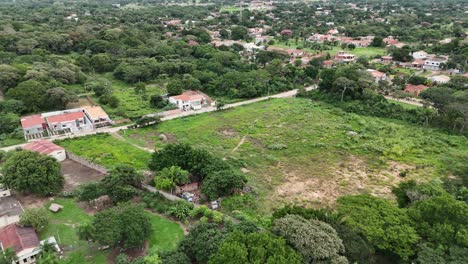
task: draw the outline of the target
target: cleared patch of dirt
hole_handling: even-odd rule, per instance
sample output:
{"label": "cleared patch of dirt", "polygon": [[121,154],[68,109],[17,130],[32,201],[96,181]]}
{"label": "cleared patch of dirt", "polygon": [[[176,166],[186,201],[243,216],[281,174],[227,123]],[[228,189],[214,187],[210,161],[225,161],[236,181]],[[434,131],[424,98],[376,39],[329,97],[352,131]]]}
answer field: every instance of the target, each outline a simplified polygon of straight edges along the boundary
{"label": "cleared patch of dirt", "polygon": [[115,259],[119,254],[123,253],[127,255],[132,260],[136,258],[145,256],[147,252],[148,247],[148,243],[147,240],[143,246],[139,248],[127,249],[126,250],[119,248],[115,248],[107,257],[106,263],[110,264],[115,263]]}
{"label": "cleared patch of dirt", "polygon": [[67,159],[61,162],[61,172],[65,179],[65,183],[64,190],[67,191],[71,191],[80,185],[86,183],[93,181],[97,181],[105,177],[105,175],[91,168],[84,166],[77,162]]}
{"label": "cleared patch of dirt", "polygon": [[261,140],[256,138],[254,138],[250,136],[246,136],[246,138],[244,138],[254,146],[258,148],[264,148],[264,146]]}
{"label": "cleared patch of dirt", "polygon": [[172,143],[177,142],[177,139],[175,135],[170,133],[161,133],[160,135],[159,133],[159,138],[160,138],[162,142],[167,143]]}
{"label": "cleared patch of dirt", "polygon": [[237,131],[230,127],[222,127],[224,128],[219,128],[217,131],[220,135],[226,138],[230,138],[238,136],[240,134]]}
{"label": "cleared patch of dirt", "polygon": [[44,207],[44,205],[49,201],[54,199],[51,197],[46,197],[48,198],[38,196],[33,194],[25,194],[15,193],[14,196],[21,204],[24,208],[37,208]]}
{"label": "cleared patch of dirt", "polygon": [[375,169],[370,169],[366,161],[355,156],[351,156],[338,164],[329,172],[325,172],[322,176],[307,174],[293,167],[285,166],[282,169],[284,178],[281,184],[276,187],[275,193],[278,200],[309,206],[316,204],[321,206],[325,205],[330,206],[334,205],[338,197],[351,194],[368,193],[381,197],[391,197],[391,188],[401,182],[406,180],[399,174],[404,171],[411,172],[416,167],[395,162],[388,162],[385,168],[379,170]]}

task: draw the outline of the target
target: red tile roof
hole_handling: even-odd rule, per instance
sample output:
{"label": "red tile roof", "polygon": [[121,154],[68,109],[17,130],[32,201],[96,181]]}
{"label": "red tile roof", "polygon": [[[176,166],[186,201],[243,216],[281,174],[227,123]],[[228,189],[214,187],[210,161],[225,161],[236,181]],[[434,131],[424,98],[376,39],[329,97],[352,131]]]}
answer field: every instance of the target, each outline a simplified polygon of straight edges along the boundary
{"label": "red tile roof", "polygon": [[63,148],[51,142],[44,140],[39,140],[41,141],[37,141],[31,142],[22,147],[24,148],[23,149],[37,152],[41,154],[45,154],[46,155],[56,151],[64,150]]}
{"label": "red tile roof", "polygon": [[23,128],[25,129],[36,126],[41,126],[46,123],[44,118],[40,115],[32,115],[30,116],[26,116],[21,118],[21,123]]}
{"label": "red tile roof", "polygon": [[47,118],[48,123],[57,123],[73,121],[84,117],[84,113],[80,111],[76,112],[74,112],[61,114],[48,117]]}
{"label": "red tile roof", "polygon": [[186,91],[180,95],[174,96],[171,97],[178,100],[186,101],[184,102],[200,100],[204,99],[208,101],[211,101],[211,99],[206,95],[198,91],[194,91],[188,90],[190,91]]}
{"label": "red tile roof", "polygon": [[386,74],[382,72],[375,70],[371,71],[370,70],[371,75],[375,78],[380,78],[385,76]]}
{"label": "red tile roof", "polygon": [[34,248],[39,247],[40,243],[37,235],[32,227],[20,227],[15,224],[11,224],[0,229],[0,241],[4,249],[8,248],[12,248],[17,253],[21,252],[22,250]]}

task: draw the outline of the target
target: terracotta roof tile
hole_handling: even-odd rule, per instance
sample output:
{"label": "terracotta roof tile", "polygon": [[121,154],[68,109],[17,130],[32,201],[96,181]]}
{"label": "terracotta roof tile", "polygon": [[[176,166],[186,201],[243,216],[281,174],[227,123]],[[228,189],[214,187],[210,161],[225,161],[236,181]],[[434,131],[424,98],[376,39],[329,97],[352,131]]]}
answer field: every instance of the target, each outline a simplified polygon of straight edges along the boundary
{"label": "terracotta roof tile", "polygon": [[37,141],[31,142],[22,147],[24,148],[23,149],[32,151],[37,152],[41,154],[49,154],[55,151],[65,150],[63,148],[51,142],[44,140],[39,140],[41,141]]}
{"label": "terracotta roof tile", "polygon": [[30,116],[26,116],[21,118],[21,122],[22,126],[24,129],[36,126],[41,126],[46,123],[44,118],[40,115],[32,115]]}
{"label": "terracotta roof tile", "polygon": [[79,119],[84,117],[84,113],[80,111],[78,112],[74,112],[61,114],[48,117],[47,118],[48,123],[58,123],[70,121],[75,121],[73,120]]}
{"label": "terracotta roof tile", "polygon": [[38,237],[33,228],[29,227],[20,227],[15,224],[11,224],[0,229],[0,241],[3,248],[12,248],[17,253],[21,252],[22,250],[34,248],[38,247],[40,244]]}

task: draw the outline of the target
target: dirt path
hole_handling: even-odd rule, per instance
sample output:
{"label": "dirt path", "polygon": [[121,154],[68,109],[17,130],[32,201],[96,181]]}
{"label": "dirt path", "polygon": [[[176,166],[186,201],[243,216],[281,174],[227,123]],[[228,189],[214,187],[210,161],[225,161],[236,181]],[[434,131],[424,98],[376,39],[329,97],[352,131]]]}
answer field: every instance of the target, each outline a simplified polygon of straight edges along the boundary
{"label": "dirt path", "polygon": [[124,141],[142,150],[152,153],[156,150],[140,146],[129,142],[117,132],[111,132],[110,135],[117,139],[121,141]]}
{"label": "dirt path", "polygon": [[224,160],[238,150],[239,147],[245,142],[246,138],[246,136],[243,136],[235,148],[228,153],[223,159]]}

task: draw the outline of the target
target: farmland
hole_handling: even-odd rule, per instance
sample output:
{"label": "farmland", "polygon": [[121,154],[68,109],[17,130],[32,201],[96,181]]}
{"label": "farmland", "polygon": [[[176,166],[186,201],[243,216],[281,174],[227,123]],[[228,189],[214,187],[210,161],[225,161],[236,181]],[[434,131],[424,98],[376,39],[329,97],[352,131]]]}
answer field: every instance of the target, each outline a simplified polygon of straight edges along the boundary
{"label": "farmland", "polygon": [[411,179],[426,181],[453,173],[465,166],[463,161],[467,159],[468,149],[466,138],[461,136],[448,135],[433,129],[419,127],[400,122],[350,114],[324,104],[301,99],[276,99],[231,110],[179,119],[161,123],[156,129],[152,127],[122,132],[122,136],[130,143],[146,147],[160,147],[170,142],[187,142],[196,147],[207,149],[219,156],[227,159],[231,164],[245,172],[254,191],[252,195],[259,201],[250,206],[256,211],[268,214],[273,209],[290,202],[311,206],[332,206],[337,198],[342,195],[357,193],[371,193],[389,198],[391,187],[404,180]]}

